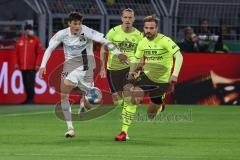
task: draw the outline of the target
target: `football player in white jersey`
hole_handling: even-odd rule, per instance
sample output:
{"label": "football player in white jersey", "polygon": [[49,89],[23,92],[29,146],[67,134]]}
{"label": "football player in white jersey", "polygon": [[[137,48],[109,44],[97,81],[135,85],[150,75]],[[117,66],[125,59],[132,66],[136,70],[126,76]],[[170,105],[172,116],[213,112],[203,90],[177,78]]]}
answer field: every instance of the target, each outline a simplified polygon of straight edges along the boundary
{"label": "football player in white jersey", "polygon": [[118,50],[112,43],[105,39],[103,34],[96,31],[82,24],[83,16],[78,12],[73,12],[69,14],[68,23],[69,27],[65,29],[59,31],[50,39],[49,45],[44,54],[43,58],[39,72],[39,77],[42,78],[45,73],[46,75],[46,65],[50,57],[53,50],[61,43],[63,43],[64,53],[65,57],[65,61],[63,69],[62,75],[61,86],[61,105],[63,112],[67,125],[68,130],[65,134],[66,137],[74,137],[75,135],[74,128],[72,123],[71,110],[71,106],[69,102],[69,95],[73,88],[78,87],[84,91],[94,86],[93,81],[93,69],[96,67],[95,62],[93,48],[93,41],[95,41],[105,45],[116,54],[120,60],[124,63],[127,61],[127,57]]}

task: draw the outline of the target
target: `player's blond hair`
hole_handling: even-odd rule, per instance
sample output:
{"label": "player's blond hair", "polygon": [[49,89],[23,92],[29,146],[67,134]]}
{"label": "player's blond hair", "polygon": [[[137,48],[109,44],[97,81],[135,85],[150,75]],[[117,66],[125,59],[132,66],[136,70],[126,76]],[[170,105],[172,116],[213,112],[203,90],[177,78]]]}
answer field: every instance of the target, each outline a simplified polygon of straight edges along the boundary
{"label": "player's blond hair", "polygon": [[158,24],[158,22],[159,20],[155,14],[148,16],[144,18],[143,22],[145,23],[146,22],[155,22],[157,26]]}
{"label": "player's blond hair", "polygon": [[124,12],[129,12],[133,13],[134,16],[134,10],[130,8],[125,8],[127,9],[123,9],[121,13],[122,16]]}

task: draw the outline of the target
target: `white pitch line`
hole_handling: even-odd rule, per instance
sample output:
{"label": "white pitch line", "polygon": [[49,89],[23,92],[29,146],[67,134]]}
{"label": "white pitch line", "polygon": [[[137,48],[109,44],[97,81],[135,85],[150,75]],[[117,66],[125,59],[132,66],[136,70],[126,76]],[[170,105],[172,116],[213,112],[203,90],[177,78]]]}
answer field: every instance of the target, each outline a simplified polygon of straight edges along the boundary
{"label": "white pitch line", "polygon": [[172,157],[160,155],[125,155],[127,156],[119,155],[108,155],[86,154],[71,155],[61,154],[39,154],[35,153],[31,154],[20,154],[16,153],[12,154],[1,153],[1,156],[42,156],[40,157],[44,156],[59,157],[77,157],[101,157],[122,158],[162,158],[179,159],[199,159],[206,158],[206,156],[204,155],[199,155],[199,157],[193,157],[187,156],[175,157],[177,156]]}
{"label": "white pitch line", "polygon": [[28,116],[35,115],[44,114],[53,113],[53,111],[46,111],[44,112],[38,112],[24,113],[9,114],[6,114],[0,115],[0,119],[2,117],[8,117],[23,116]]}

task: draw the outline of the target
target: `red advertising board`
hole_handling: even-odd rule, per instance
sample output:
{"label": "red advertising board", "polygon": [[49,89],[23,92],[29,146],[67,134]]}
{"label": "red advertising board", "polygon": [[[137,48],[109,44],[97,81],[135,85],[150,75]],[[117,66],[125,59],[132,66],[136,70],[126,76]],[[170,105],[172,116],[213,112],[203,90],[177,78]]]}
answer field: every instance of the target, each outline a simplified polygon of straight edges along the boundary
{"label": "red advertising board", "polygon": [[[224,77],[231,78],[240,78],[240,54],[198,54],[194,53],[190,54],[184,54],[184,61],[182,69],[180,74],[179,81],[180,82],[191,79],[191,78],[213,71],[217,74]],[[0,50],[0,104],[18,104],[24,102],[26,97],[22,80],[21,72],[15,68],[16,58],[14,50]],[[64,60],[63,51],[59,50],[53,52],[48,64],[47,65],[47,74],[43,80],[39,79],[36,75],[35,92],[35,103],[57,103],[60,99],[60,95],[54,89],[49,86],[48,80],[49,76]],[[109,87],[106,79],[101,79],[99,75],[99,60],[97,60],[97,67],[95,71],[95,85],[100,88],[103,92],[104,98],[104,103],[111,103],[111,95],[109,91]],[[77,101],[79,100],[79,97],[74,96],[73,98]],[[96,60],[98,56],[99,58],[99,53],[96,53]]]}

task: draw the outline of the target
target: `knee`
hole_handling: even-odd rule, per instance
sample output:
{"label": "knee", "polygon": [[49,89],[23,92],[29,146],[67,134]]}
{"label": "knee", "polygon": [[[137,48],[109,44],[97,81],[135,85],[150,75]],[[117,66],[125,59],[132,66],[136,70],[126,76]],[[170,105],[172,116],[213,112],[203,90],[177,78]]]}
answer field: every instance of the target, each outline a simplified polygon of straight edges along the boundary
{"label": "knee", "polygon": [[126,97],[131,96],[132,89],[134,89],[134,86],[131,84],[126,84],[123,88],[123,95]]}
{"label": "knee", "polygon": [[67,100],[68,100],[68,95],[66,94],[61,94],[61,99],[62,101]]}
{"label": "knee", "polygon": [[144,91],[139,87],[134,87],[134,88],[131,93],[131,98],[132,96],[131,100],[133,104],[139,104],[142,99],[143,99],[144,95]]}
{"label": "knee", "polygon": [[66,97],[63,99],[61,99],[61,107],[63,111],[69,111],[70,107],[69,109],[69,104],[70,104],[68,99]]}

